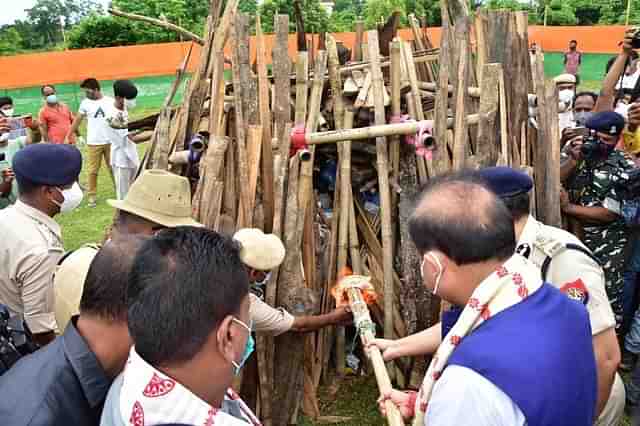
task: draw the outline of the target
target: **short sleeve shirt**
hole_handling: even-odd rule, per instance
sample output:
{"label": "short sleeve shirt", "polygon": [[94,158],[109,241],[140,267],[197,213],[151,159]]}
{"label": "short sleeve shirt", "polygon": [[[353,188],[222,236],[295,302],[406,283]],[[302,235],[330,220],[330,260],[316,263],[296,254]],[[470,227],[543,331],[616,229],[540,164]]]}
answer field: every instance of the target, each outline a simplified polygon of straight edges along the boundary
{"label": "short sleeve shirt", "polygon": [[258,333],[262,333],[277,336],[291,330],[295,319],[292,315],[282,308],[276,309],[261,300],[251,292],[250,294],[250,317],[253,322],[254,330]]}
{"label": "short sleeve shirt", "polygon": [[55,301],[53,279],[56,267],[63,254],[63,247],[60,226],[50,217],[18,200],[14,205],[0,211],[0,283],[0,303],[6,304],[12,315],[22,315],[33,333],[43,333],[57,330],[55,315]]}
{"label": "short sleeve shirt", "polygon": [[[545,280],[568,296],[585,304],[589,315],[592,332],[595,335],[616,326],[615,318],[605,290],[605,277],[602,269],[592,258],[577,250],[564,248],[568,243],[587,249],[575,236],[561,229],[545,225],[537,221],[533,217],[529,217],[518,242],[518,251],[538,266],[541,267],[545,259],[552,254]],[[557,249],[557,253],[552,252]]]}
{"label": "short sleeve shirt", "polygon": [[[45,137],[49,143],[59,144],[63,143],[66,136],[68,134],[74,119],[73,115],[67,105],[59,102],[56,106],[52,106],[45,104],[40,111],[39,116],[40,122],[46,124],[48,133]],[[69,143],[75,144],[75,134],[69,134]]]}
{"label": "short sleeve shirt", "polygon": [[105,145],[110,143],[109,136],[109,126],[107,122],[107,114],[113,107],[115,100],[109,96],[104,96],[98,100],[85,99],[80,103],[79,113],[87,118],[87,145]]}
{"label": "short sleeve shirt", "polygon": [[[4,170],[12,167],[13,158],[17,152],[25,146],[26,142],[26,137],[21,137],[14,139],[10,139],[4,146],[0,144],[0,157],[3,153],[6,159],[0,162],[0,173]],[[0,209],[3,209],[16,202],[18,195],[17,181],[14,178],[12,185],[12,189],[7,197],[0,197]]]}

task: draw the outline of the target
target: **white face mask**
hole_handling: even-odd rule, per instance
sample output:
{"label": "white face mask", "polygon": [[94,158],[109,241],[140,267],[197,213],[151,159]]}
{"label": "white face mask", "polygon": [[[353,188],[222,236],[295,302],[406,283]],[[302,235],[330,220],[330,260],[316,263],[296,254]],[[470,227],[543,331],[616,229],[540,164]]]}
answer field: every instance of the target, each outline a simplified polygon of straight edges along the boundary
{"label": "white face mask", "polygon": [[61,204],[54,199],[51,200],[60,208],[60,213],[66,213],[74,210],[81,204],[83,197],[83,192],[76,181],[70,189],[64,189],[56,188],[62,195],[64,199]]}
{"label": "white face mask", "polygon": [[136,99],[125,99],[125,105],[128,111],[136,107]]}
{"label": "white face mask", "polygon": [[[437,274],[433,291],[433,295],[437,295],[438,290],[442,275],[444,271],[443,267],[440,261],[437,256],[436,256],[431,253],[427,253],[426,256],[429,256],[437,265],[439,270]],[[424,280],[423,273],[424,275],[424,266],[426,259],[424,256],[421,265],[421,276]]]}
{"label": "white face mask", "polygon": [[7,109],[3,109],[2,112],[6,117],[13,117],[13,116],[15,112],[14,108],[9,108]]}
{"label": "white face mask", "polygon": [[4,143],[8,141],[10,136],[10,132],[9,134],[8,132],[1,135],[0,136],[0,143]]}

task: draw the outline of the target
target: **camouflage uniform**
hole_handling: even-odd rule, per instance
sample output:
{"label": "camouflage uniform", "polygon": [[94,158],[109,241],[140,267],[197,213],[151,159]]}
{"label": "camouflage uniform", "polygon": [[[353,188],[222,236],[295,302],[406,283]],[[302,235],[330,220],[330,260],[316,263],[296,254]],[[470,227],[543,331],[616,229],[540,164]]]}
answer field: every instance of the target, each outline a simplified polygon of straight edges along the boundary
{"label": "camouflage uniform", "polygon": [[628,229],[621,215],[621,195],[616,192],[616,182],[621,179],[621,174],[635,167],[634,162],[619,150],[614,150],[606,160],[581,161],[567,188],[572,203],[588,207],[604,207],[620,216],[613,222],[605,224],[583,223],[584,233],[584,243],[599,261],[605,273],[606,291],[616,318],[616,330],[620,329],[623,316],[623,275],[625,263],[625,247],[628,242]]}

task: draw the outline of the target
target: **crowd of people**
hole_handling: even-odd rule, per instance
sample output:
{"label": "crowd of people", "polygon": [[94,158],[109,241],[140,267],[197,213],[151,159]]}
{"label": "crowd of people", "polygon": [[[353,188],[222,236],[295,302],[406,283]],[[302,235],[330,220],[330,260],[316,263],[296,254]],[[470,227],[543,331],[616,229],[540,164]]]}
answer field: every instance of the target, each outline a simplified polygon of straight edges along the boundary
{"label": "crowd of people", "polygon": [[[145,170],[138,175],[137,135],[128,131],[129,113],[135,106],[138,90],[130,80],[113,82],[114,98],[103,95],[99,81],[89,78],[80,85],[87,95],[76,114],[58,99],[54,85],[42,86],[43,105],[37,119],[16,115],[11,98],[0,98],[0,424],[11,426],[60,425],[260,425],[260,421],[231,387],[238,374],[257,374],[255,368],[242,369],[255,361],[253,335],[311,331],[351,322],[352,314],[346,306],[321,315],[298,316],[264,302],[266,284],[287,253],[280,239],[257,229],[242,229],[231,235],[208,230],[193,219],[189,179],[163,170]],[[388,362],[400,357],[432,356],[424,381],[417,391],[392,390],[379,397],[383,416],[390,400],[413,425],[619,425],[625,409],[640,426],[640,310],[638,304],[640,261],[640,113],[637,59],[628,32],[620,53],[608,65],[600,93],[579,90],[582,56],[574,39],[564,57],[565,73],[555,78],[559,96],[558,124],[561,130],[560,174],[563,188],[557,196],[567,229],[548,226],[534,218],[532,207],[533,180],[525,172],[506,167],[465,170],[434,177],[420,193],[408,226],[419,256],[423,286],[452,305],[435,326],[395,341],[376,338],[366,349],[377,346]],[[87,193],[89,207],[96,205],[98,173],[103,162],[114,183],[117,198],[106,201],[114,210],[114,222],[102,240],[65,254],[61,227],[53,217],[77,209]],[[78,183],[84,159],[76,146],[82,122],[87,121],[87,190]],[[534,100],[530,100],[531,126],[537,126]],[[618,370],[633,372],[625,385]],[[27,337],[34,345],[19,346]]]}

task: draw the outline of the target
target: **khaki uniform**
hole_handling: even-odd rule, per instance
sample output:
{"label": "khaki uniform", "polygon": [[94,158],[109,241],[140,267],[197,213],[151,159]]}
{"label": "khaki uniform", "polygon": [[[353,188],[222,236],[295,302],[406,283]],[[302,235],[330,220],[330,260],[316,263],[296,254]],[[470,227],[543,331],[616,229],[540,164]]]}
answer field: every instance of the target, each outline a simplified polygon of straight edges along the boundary
{"label": "khaki uniform", "polygon": [[253,322],[254,331],[271,335],[277,336],[291,330],[295,319],[292,315],[282,308],[277,309],[270,306],[252,293],[250,293],[250,317]]}
{"label": "khaki uniform", "polygon": [[[594,336],[604,331],[615,328],[616,324],[615,317],[607,296],[605,288],[605,277],[602,269],[589,255],[574,249],[567,249],[565,245],[570,244],[586,248],[575,236],[561,229],[544,225],[530,216],[518,241],[517,251],[535,263],[538,267],[542,268],[547,258],[553,258],[548,264],[545,279],[551,284],[572,298],[584,303],[589,314],[592,331]],[[625,398],[624,387],[620,378],[617,373],[610,397],[596,424],[601,425],[617,425],[623,414]]]}
{"label": "khaki uniform", "polygon": [[60,227],[53,219],[41,212],[17,200],[16,204],[0,211],[0,303],[6,304],[12,315],[21,314],[33,333],[56,331],[57,327],[54,312],[54,298],[53,276],[58,262],[64,253]]}

